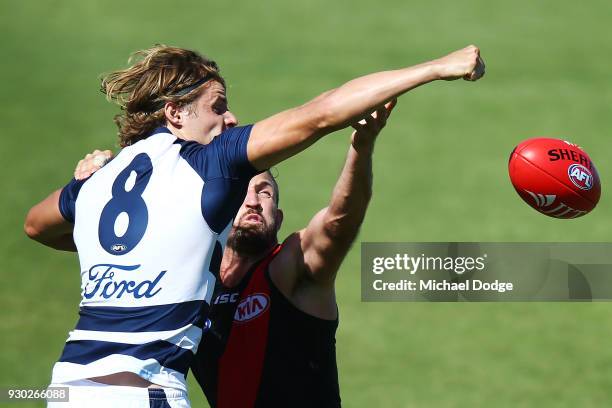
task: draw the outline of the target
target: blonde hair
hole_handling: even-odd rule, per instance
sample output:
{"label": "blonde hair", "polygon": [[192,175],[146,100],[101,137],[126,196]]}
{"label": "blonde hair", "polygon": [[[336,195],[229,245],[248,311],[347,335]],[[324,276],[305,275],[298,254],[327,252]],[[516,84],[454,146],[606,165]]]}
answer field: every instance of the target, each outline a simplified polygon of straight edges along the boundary
{"label": "blonde hair", "polygon": [[156,127],[163,126],[166,122],[164,111],[165,103],[172,102],[180,106],[187,106],[197,99],[210,84],[212,79],[226,86],[217,64],[196,52],[180,48],[157,45],[155,47],[133,53],[128,63],[132,64],[129,68],[112,72],[102,78],[101,89],[109,101],[116,102],[123,112],[115,116],[114,120],[119,129],[118,133],[120,146],[125,147],[147,137]]}

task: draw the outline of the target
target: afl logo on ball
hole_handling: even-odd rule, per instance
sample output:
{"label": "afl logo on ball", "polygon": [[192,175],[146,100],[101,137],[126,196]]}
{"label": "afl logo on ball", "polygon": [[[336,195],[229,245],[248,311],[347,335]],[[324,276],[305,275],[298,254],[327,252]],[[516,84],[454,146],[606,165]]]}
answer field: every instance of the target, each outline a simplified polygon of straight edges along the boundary
{"label": "afl logo on ball", "polygon": [[258,293],[249,296],[241,301],[237,306],[234,317],[234,321],[242,323],[253,320],[263,314],[268,309],[269,303],[269,299],[267,295],[262,293]]}
{"label": "afl logo on ball", "polygon": [[568,167],[568,175],[573,184],[579,188],[583,190],[591,190],[593,183],[593,176],[590,170],[589,171],[586,167],[579,164],[573,164]]}

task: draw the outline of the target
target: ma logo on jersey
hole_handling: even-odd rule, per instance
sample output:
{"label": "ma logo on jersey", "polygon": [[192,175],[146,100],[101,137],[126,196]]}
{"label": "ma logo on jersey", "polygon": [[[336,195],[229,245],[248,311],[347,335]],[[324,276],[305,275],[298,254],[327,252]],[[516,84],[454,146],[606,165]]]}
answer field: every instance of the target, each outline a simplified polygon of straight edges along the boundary
{"label": "ma logo on jersey", "polygon": [[591,190],[593,183],[593,176],[590,170],[584,166],[580,164],[573,164],[568,167],[568,176],[574,185],[583,190]]}
{"label": "ma logo on jersey", "polygon": [[242,323],[250,321],[260,316],[268,309],[270,301],[268,296],[263,293],[257,293],[248,296],[239,303],[234,314],[234,321]]}

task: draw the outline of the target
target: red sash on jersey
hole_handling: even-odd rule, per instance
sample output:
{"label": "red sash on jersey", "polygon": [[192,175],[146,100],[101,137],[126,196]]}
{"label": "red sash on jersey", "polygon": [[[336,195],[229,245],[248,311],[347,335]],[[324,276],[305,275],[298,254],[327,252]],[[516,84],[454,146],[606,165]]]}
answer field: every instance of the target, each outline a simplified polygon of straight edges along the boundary
{"label": "red sash on jersey", "polygon": [[240,294],[227,344],[224,352],[219,360],[217,404],[217,408],[245,408],[254,406],[261,380],[268,335],[270,300],[270,287],[265,276],[265,272],[269,264],[281,249],[283,245],[279,245],[261,261],[254,271],[247,286]]}

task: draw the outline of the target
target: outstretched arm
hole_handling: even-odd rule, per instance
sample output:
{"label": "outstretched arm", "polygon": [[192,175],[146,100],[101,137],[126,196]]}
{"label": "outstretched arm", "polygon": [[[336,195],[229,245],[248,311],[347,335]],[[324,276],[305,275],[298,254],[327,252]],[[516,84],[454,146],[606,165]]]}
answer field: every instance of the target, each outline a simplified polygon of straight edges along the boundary
{"label": "outstretched arm", "polygon": [[[372,154],[376,137],[384,126],[395,102],[393,101],[358,123],[353,124],[356,130],[352,136],[351,145],[342,171],[333,191],[329,205],[317,213],[304,229],[291,235],[285,242],[285,247],[271,265],[271,271],[278,266],[283,271],[275,274],[275,281],[284,293],[305,311],[320,315],[324,314],[312,309],[317,307],[317,300],[328,303],[333,292],[333,286],[336,274],[359,230],[365,215],[372,191]],[[335,311],[335,303],[332,302],[330,314]],[[295,296],[303,298],[297,300]]]}
{"label": "outstretched arm", "polygon": [[480,57],[480,50],[473,45],[438,59],[404,69],[374,73],[348,82],[336,89],[327,92],[299,107],[282,112],[255,124],[251,133],[247,149],[249,160],[257,169],[266,169],[302,151],[325,135],[348,126],[389,101],[419,86],[438,79],[451,80],[461,78],[473,81],[478,79],[484,75],[484,63]]}

